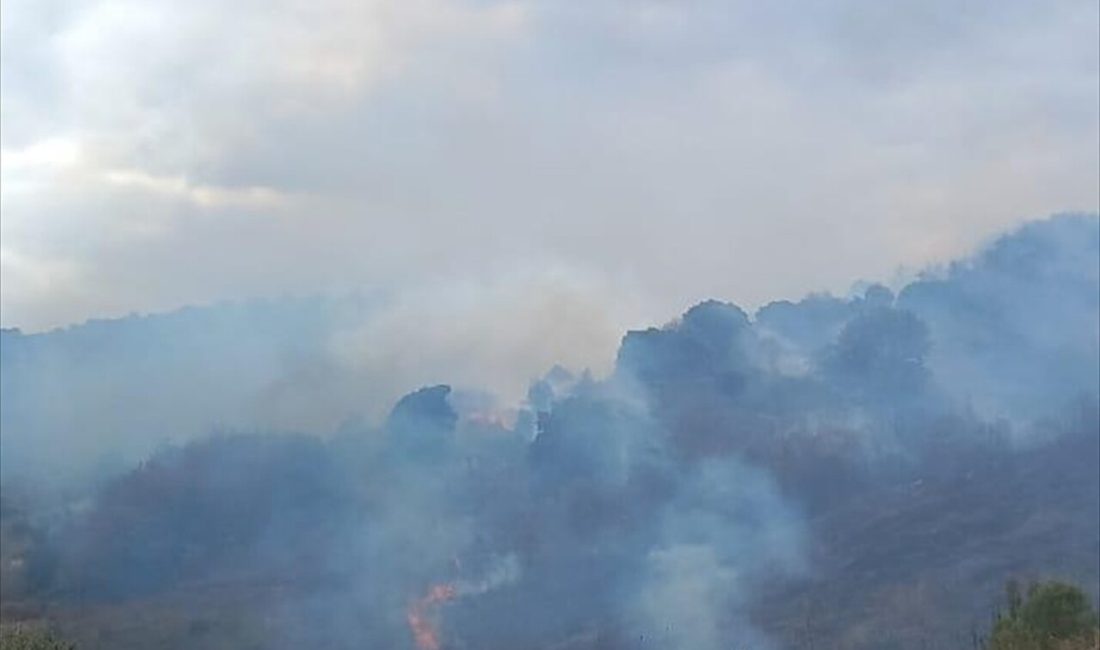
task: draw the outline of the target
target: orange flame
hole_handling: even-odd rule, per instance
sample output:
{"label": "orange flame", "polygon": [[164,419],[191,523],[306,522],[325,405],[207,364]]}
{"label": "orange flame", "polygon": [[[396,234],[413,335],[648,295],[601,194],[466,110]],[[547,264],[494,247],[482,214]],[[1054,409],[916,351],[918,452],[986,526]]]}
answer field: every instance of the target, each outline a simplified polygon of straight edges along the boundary
{"label": "orange flame", "polygon": [[451,600],[457,596],[457,588],[453,585],[444,583],[431,586],[425,596],[414,601],[409,607],[406,613],[407,622],[414,639],[416,645],[419,650],[440,650],[439,633],[429,616],[432,610],[438,605]]}

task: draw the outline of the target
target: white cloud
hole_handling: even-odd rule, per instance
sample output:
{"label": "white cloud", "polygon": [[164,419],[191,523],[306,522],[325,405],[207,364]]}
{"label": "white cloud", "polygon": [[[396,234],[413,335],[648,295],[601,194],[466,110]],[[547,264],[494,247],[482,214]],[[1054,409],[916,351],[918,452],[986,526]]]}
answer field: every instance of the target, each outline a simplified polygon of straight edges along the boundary
{"label": "white cloud", "polygon": [[[366,287],[433,295],[439,279],[485,285],[519,267],[537,278],[561,269],[602,278],[586,305],[611,304],[607,324],[592,316],[596,338],[635,321],[642,303],[650,320],[661,321],[697,299],[714,295],[748,305],[818,289],[844,290],[856,278],[881,277],[959,253],[1008,223],[1067,209],[1098,210],[1099,8],[1088,1],[973,3],[840,0],[825,2],[512,2],[432,0],[212,2],[10,0],[2,4],[2,88],[4,324],[43,327],[99,316],[228,298]],[[479,292],[493,308],[535,331],[540,306],[522,291]],[[34,269],[65,269],[66,282],[43,281]],[[554,291],[534,281],[531,291]]]}
{"label": "white cloud", "polygon": [[255,208],[277,209],[286,205],[288,198],[276,190],[264,187],[227,188],[191,183],[184,177],[158,176],[135,170],[108,170],[102,174],[102,180],[109,184],[129,188],[134,188],[168,196],[194,203],[202,207],[230,207],[237,206]]}
{"label": "white cloud", "polygon": [[56,169],[70,167],[76,164],[79,158],[80,151],[78,143],[62,137],[55,137],[45,140],[36,142],[24,148],[11,150],[0,150],[0,164],[4,171],[17,173],[23,170],[38,168]]}

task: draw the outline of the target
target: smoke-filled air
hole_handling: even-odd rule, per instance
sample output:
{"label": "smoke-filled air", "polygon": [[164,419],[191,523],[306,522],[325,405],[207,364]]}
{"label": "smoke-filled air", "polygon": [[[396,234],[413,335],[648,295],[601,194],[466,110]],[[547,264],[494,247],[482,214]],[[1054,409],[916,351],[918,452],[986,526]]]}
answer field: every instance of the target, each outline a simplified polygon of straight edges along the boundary
{"label": "smoke-filled air", "polygon": [[664,325],[624,333],[612,371],[602,375],[554,365],[513,405],[472,389],[430,384],[401,397],[378,423],[358,411],[354,394],[324,402],[338,424],[307,431],[280,417],[306,384],[360,386],[333,368],[331,339],[373,317],[370,306],[354,299],[228,305],[93,323],[41,334],[3,332],[4,597],[12,607],[38,607],[92,647],[188,647],[337,648],[644,648],[959,647],[985,625],[1003,580],[1018,574],[1069,576],[1096,590],[1100,534],[1098,456],[1100,220],[1093,216],[1061,216],[1027,224],[958,261],[926,272],[896,291],[873,283],[844,298],[823,294],[766,304],[751,315],[729,301],[705,300]]}
{"label": "smoke-filled air", "polygon": [[919,1],[403,0],[238,2],[141,0],[5,0],[0,6],[0,650],[1097,650],[1100,632],[1100,10],[1095,0]]}

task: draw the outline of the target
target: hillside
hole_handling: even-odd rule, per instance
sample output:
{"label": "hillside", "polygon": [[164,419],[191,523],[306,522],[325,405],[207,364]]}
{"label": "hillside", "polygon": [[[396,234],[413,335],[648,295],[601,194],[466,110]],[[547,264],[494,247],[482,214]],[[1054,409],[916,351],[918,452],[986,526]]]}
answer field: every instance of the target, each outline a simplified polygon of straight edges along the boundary
{"label": "hillside", "polygon": [[[95,445],[98,437],[64,429],[62,423],[125,424],[147,450],[139,460],[89,470],[83,482],[42,471],[5,474],[0,513],[0,619],[49,621],[84,650],[142,648],[346,648],[639,650],[647,648],[855,649],[972,648],[991,621],[1007,579],[1060,578],[1100,595],[1100,219],[1063,217],[1026,225],[966,259],[927,273],[896,292],[875,284],[850,297],[817,296],[767,305],[751,315],[730,302],[704,301],[665,325],[626,333],[607,378],[555,368],[531,384],[526,401],[512,409],[442,383],[408,393],[378,422],[349,419],[323,433],[271,431],[260,422],[166,441],[177,429],[160,403],[186,410],[191,428],[267,385],[291,348],[306,356],[325,350],[325,325],[274,327],[219,363],[263,361],[216,401],[217,380],[175,405],[174,390],[202,380],[204,360],[233,345],[243,324],[266,319],[262,310],[209,337],[180,323],[181,315],[105,323],[31,337],[6,331],[3,341],[4,447],[34,457],[59,444]],[[50,407],[52,379],[80,395],[61,419]],[[143,350],[193,346],[205,353],[145,356]],[[218,322],[217,311],[198,314],[200,323]]]}

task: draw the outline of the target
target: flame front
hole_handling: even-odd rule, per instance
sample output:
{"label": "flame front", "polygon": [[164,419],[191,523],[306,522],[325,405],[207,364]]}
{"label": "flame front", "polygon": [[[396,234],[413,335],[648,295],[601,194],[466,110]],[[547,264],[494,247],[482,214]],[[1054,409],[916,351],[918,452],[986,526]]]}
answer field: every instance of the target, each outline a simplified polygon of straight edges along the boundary
{"label": "flame front", "polygon": [[431,611],[438,605],[451,600],[457,595],[457,588],[453,585],[444,583],[431,586],[425,596],[414,601],[409,607],[406,614],[408,624],[418,650],[440,650],[439,632],[430,618]]}

